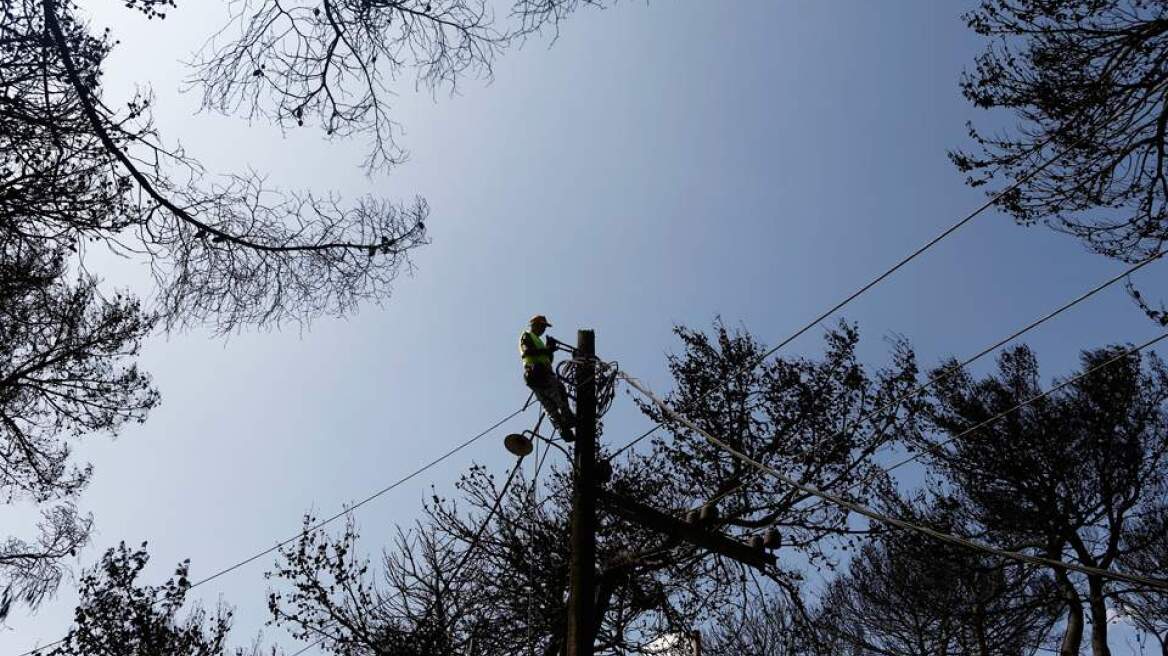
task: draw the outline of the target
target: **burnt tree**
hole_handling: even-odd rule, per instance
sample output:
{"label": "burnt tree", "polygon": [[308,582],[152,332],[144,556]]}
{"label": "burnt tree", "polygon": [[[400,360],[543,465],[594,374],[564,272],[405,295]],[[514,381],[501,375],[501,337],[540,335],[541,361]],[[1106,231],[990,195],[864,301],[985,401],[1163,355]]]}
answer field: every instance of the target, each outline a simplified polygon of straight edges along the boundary
{"label": "burnt tree", "polygon": [[[1001,206],[1024,225],[1044,221],[1083,240],[1092,250],[1133,263],[1161,250],[1168,234],[1168,67],[1168,5],[1151,0],[984,0],[966,16],[969,26],[989,42],[961,83],[966,97],[979,108],[1007,110],[1020,120],[1018,128],[983,131],[970,127],[977,149],[951,155],[972,185],[1026,179],[1002,200]],[[1058,154],[1054,162],[1032,177],[1025,176]]]}
{"label": "burnt tree", "polygon": [[[1022,345],[1002,353],[995,373],[979,378],[950,364],[937,369],[928,418],[936,430],[924,432],[918,445],[939,476],[932,482],[936,495],[952,499],[957,516],[980,535],[1008,549],[1105,570],[1117,568],[1127,540],[1141,517],[1160,504],[1168,463],[1168,372],[1158,357],[1134,355],[1117,346],[1082,353],[1082,370],[1094,370],[1055,393],[1033,400],[1043,393],[1036,355]],[[1110,655],[1107,638],[1107,599],[1114,590],[1111,581],[1100,575],[1081,575],[1053,566],[1049,572],[1063,598],[1066,622],[1061,654],[1077,655],[1084,630],[1084,609],[1090,615],[1092,652],[1097,656]],[[1000,420],[986,423],[988,418],[1017,407]]]}

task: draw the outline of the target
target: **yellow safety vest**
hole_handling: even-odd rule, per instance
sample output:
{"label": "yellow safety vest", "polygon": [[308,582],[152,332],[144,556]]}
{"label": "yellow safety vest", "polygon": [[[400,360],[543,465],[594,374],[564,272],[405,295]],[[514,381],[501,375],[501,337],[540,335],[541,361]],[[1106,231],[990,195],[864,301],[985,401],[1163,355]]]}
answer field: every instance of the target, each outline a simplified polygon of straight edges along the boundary
{"label": "yellow safety vest", "polygon": [[[542,339],[531,331],[525,331],[521,336],[519,348],[522,360],[525,367],[530,366],[546,366],[550,367],[552,363],[552,357],[550,353],[543,352],[546,348]],[[528,353],[524,346],[527,339],[531,340],[530,344],[534,347],[533,351],[540,351],[537,353]]]}

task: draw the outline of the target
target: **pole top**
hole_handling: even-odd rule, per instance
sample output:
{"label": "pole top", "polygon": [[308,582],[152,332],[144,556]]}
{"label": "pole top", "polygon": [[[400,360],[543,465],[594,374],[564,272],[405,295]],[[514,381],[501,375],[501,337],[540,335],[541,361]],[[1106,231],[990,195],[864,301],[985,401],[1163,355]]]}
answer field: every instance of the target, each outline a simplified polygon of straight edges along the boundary
{"label": "pole top", "polygon": [[593,353],[595,349],[595,332],[591,329],[579,329],[577,337],[577,349],[589,353]]}

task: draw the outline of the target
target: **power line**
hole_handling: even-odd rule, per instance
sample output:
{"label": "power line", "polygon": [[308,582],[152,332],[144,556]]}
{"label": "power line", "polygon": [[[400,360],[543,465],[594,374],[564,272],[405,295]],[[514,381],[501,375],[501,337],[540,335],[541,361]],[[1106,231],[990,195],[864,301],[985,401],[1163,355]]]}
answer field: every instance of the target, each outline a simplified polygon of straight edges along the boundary
{"label": "power line", "polygon": [[[997,349],[1009,342],[1036,328],[1066,311],[1087,300],[1093,296],[1154,261],[1162,257],[1163,253],[1157,253],[1139,262],[1120,273],[1108,279],[1035,320],[1007,336],[984,348],[980,351],[958,364],[956,368],[948,370],[941,375],[931,379],[926,383],[919,385],[909,392],[877,409],[864,414],[857,420],[857,424],[867,420],[876,414],[916,396],[945,378],[951,374],[955,369],[965,367]],[[1001,418],[1060,389],[1100,369],[1113,363],[1126,356],[1139,351],[1165,338],[1168,334],[1159,337],[1137,348],[1120,355],[1077,376],[1064,382],[1040,395],[1026,401],[964,431],[960,434],[946,441],[947,444],[988,424]],[[613,459],[630,448],[643,439],[662,427],[662,424],[657,424],[625,446],[620,449],[609,457]],[[787,343],[798,337],[798,333],[796,335],[788,339],[771,349],[759,359],[764,360]],[[913,460],[919,459],[924,454],[918,454],[910,459],[897,464],[885,471],[889,471],[904,465]],[[827,440],[844,434],[844,430],[829,437],[819,441],[808,450],[813,450],[817,446]],[[324,638],[295,653],[293,656],[296,656],[303,653],[312,647],[323,642]],[[467,443],[457,448],[453,451],[445,455],[442,459],[451,455],[458,450],[481,437],[482,433]],[[626,376],[622,376],[632,385],[644,394],[647,390],[642,389],[635,384]],[[515,474],[515,470],[512,470],[511,474],[508,478],[504,490],[510,483]],[[228,569],[200,582],[201,583],[223,574],[233,568]],[[522,411],[522,409],[503,420],[504,422]],[[709,440],[710,436],[699,429],[694,428],[708,438]],[[341,513],[329,519],[330,521],[345,514]],[[818,495],[826,500],[831,501],[833,500],[824,495]],[[402,480],[398,484],[413,477],[416,473]],[[956,536],[949,536],[957,541],[963,539]],[[871,518],[870,514],[857,510],[855,511],[866,515]],[[726,496],[734,491],[719,495],[719,498]],[[373,498],[377,495],[364,501],[357,506],[362,505]],[[657,405],[661,405],[654,397],[650,396]],[[980,545],[992,550],[994,548],[987,545]],[[682,423],[687,423],[692,429],[694,426],[683,420]],[[542,459],[537,461],[539,466],[542,466]],[[487,431],[488,432],[499,425],[497,424]],[[544,502],[540,502],[536,506],[542,506]],[[250,559],[253,560],[261,556],[262,554]],[[847,489],[849,490],[855,487],[855,484]],[[727,448],[733,455],[735,452]],[[756,467],[760,467],[762,463],[758,463]],[[934,240],[933,244],[940,239],[940,238]],[[765,469],[759,470],[768,473]],[[814,323],[819,324],[820,319]],[[735,489],[739,489],[743,486],[739,486]],[[476,535],[476,543],[479,536]],[[470,552],[470,549],[468,549],[467,556]],[[907,259],[902,261],[907,263]],[[810,328],[805,328],[803,332]],[[268,553],[275,550],[271,549]],[[886,518],[891,520],[894,518]],[[1024,554],[1018,554],[1024,556]]]}
{"label": "power line", "polygon": [[[1163,339],[1168,335],[1162,335],[1135,347],[1128,349],[1108,360],[1078,374],[1039,394],[993,416],[937,444],[925,446],[925,451],[937,451],[961,438],[994,422],[1030,404],[1038,401],[1098,371],[1126,358],[1138,353]],[[890,472],[918,460],[926,454],[922,451],[902,460],[887,468],[882,469],[886,472]],[[857,485],[848,487],[849,491]]]}
{"label": "power line", "polygon": [[[273,546],[256,553],[191,584],[188,589],[193,589],[223,576],[249,564],[307,535],[324,527],[382,496],[429,470],[480,440],[491,432],[525,411],[530,403],[531,398],[521,407],[465,441],[415,470],[350,506],[345,506],[342,510],[327,518],[315,523],[296,534],[277,543]],[[62,638],[47,644],[21,653],[16,656],[29,656],[63,643],[67,638]]]}
{"label": "power line", "polygon": [[192,584],[192,589],[229,573],[279,549],[341,518],[413,479],[475,443],[497,428],[523,412],[527,404],[496,422],[486,429],[410,473],[365,498],[351,506],[347,506],[333,515],[317,522],[298,533],[268,548]]}
{"label": "power line", "polygon": [[[1079,373],[1043,392],[1018,403],[974,425],[969,427],[937,444],[923,447],[927,450],[936,451],[1027,406],[1039,401],[1101,370],[1140,352],[1163,339],[1168,335],[1161,335],[1138,346],[1127,349],[1107,360]],[[881,467],[877,473],[888,473],[918,460],[924,456],[924,451],[902,460],[888,467]],[[847,493],[873,480],[874,475],[848,485],[843,492]],[[734,489],[741,489],[745,484]]]}
{"label": "power line", "polygon": [[[853,422],[853,429],[881,413],[914,397],[954,374],[954,372],[965,368],[1008,343],[1026,334],[1092,297],[1100,292],[1164,256],[1164,252],[1157,252],[1107,279],[1054,309],[1010,333],[957,364],[909,391],[885,404],[862,414]],[[612,454],[607,460],[616,460],[619,455],[624,453],[661,428],[664,424],[657,424],[642,433]],[[849,430],[841,430],[818,440],[802,454],[810,453],[827,441],[842,437],[847,434]],[[714,503],[748,486],[749,481],[745,481],[713,497],[704,503]],[[1052,392],[1097,369],[1095,368],[1047,392]],[[909,461],[899,463],[888,470],[908,465]],[[847,489],[852,489],[860,483],[857,482]],[[1113,360],[1099,366],[1102,367],[1115,361]],[[1001,414],[1001,416],[1017,409],[1012,409]],[[920,458],[919,453],[913,460]]]}
{"label": "power line", "polygon": [[[825,443],[846,436],[858,426],[887,410],[895,407],[917,396],[926,390],[999,348],[1060,315],[1163,256],[1163,251],[1149,256],[1058,307],[981,350],[952,367],[916,386],[908,392],[876,408],[861,414],[853,423],[851,428],[842,429],[815,441],[811,446],[792,457],[797,458],[810,454]],[[717,495],[705,503],[713,503],[732,494],[745,487],[749,481],[744,481],[738,485]],[[630,444],[617,453],[623,452]]]}
{"label": "power line", "polygon": [[[638,380],[622,372],[621,377],[635,389],[659,407],[663,412],[701,435],[713,445],[724,450],[740,461],[798,490],[879,522],[898,528],[915,532],[955,545],[1022,562],[1065,569],[1087,574],[1168,590],[1168,580],[1155,579],[1071,563],[1002,549],[976,541],[947,533],[925,526],[883,514],[867,506],[799,482],[733,448],[723,440],[713,435],[674,410]],[[1167,332],[1140,346],[1140,350],[1146,348],[1168,337]]]}
{"label": "power line", "polygon": [[[735,374],[752,370],[767,360],[770,356],[791,343],[869,290],[876,286],[922,254],[996,204],[1002,199],[1045,170],[1063,156],[1087,140],[1090,135],[1083,135],[1069,145],[1013,181],[1010,185],[990,196],[988,200],[909,254],[903,257],[882,273],[831,307],[765,352],[751,363],[740,368]],[[627,451],[663,425],[659,423],[651,429],[620,449],[616,455]],[[1050,138],[1038,148],[1043,148],[1051,143]]]}
{"label": "power line", "polygon": [[663,424],[656,424],[648,430],[619,449],[610,456],[609,455],[608,460],[613,460],[625,452],[632,448],[638,443],[656,431],[663,427]]}

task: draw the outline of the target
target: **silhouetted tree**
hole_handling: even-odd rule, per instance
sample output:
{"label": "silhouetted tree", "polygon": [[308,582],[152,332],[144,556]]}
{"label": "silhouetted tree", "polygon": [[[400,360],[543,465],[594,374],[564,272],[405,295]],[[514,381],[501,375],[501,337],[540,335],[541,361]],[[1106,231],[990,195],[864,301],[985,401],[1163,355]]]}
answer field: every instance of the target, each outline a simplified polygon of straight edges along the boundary
{"label": "silhouetted tree", "polygon": [[[398,128],[390,113],[388,82],[413,76],[417,86],[435,92],[442,89],[454,90],[463,79],[490,77],[495,60],[504,49],[545,28],[555,29],[561,20],[584,4],[603,8],[610,0],[511,0],[511,6],[480,0],[325,0],[321,2],[261,0],[233,5],[230,24],[204,49],[193,79],[204,91],[204,106],[218,111],[268,118],[290,128],[315,120],[328,137],[360,134],[370,138],[373,146],[365,165],[379,168],[403,162],[406,152],[397,144]],[[503,10],[506,20],[497,20],[495,10]]]}
{"label": "silhouetted tree", "polygon": [[[149,96],[133,97],[118,111],[101,91],[102,65],[112,45],[108,34],[94,36],[75,16],[76,6],[67,0],[21,0],[6,4],[4,15],[3,103],[10,126],[4,132],[3,229],[19,237],[77,249],[79,242],[98,240],[148,260],[159,285],[160,309],[169,325],[208,321],[223,331],[244,325],[309,319],[320,314],[349,312],[361,300],[383,298],[411,248],[425,242],[423,201],[403,207],[370,197],[346,209],[335,197],[280,193],[255,175],[207,179],[198,163],[182,151],[169,150],[149,123]],[[155,17],[167,3],[143,0],[129,5]]]}
{"label": "silhouetted tree", "polygon": [[966,96],[976,107],[1010,110],[1022,123],[1017,129],[982,132],[970,127],[981,152],[958,152],[952,157],[962,171],[970,172],[974,186],[994,180],[1019,180],[1056,153],[1066,152],[1042,172],[1028,178],[1001,203],[1023,225],[1046,219],[1054,227],[1083,239],[1094,251],[1133,263],[1161,250],[1168,233],[1168,162],[1168,67],[1168,6],[1158,0],[984,0],[966,17],[970,27],[991,42],[961,83]]}
{"label": "silhouetted tree", "polygon": [[31,502],[43,508],[40,535],[34,543],[9,536],[0,546],[0,618],[5,617],[14,599],[34,606],[57,586],[64,571],[59,562],[87,540],[92,520],[75,512],[72,501],[89,480],[90,470],[70,464],[68,437],[99,431],[114,433],[126,421],[140,421],[158,398],[147,377],[125,361],[137,353],[139,342],[152,326],[134,299],[119,295],[107,299],[98,293],[94,277],[82,275],[74,282],[68,282],[63,253],[43,249],[35,242],[15,240],[0,231],[0,493],[6,503]]}
{"label": "silhouetted tree", "polygon": [[[409,251],[426,243],[427,204],[420,198],[401,204],[370,196],[345,205],[336,195],[282,191],[258,174],[210,175],[189,152],[168,145],[152,124],[150,92],[123,99],[108,99],[101,86],[107,56],[116,43],[111,32],[93,33],[73,0],[13,0],[0,7],[0,467],[0,492],[47,505],[39,545],[12,537],[0,549],[0,617],[14,598],[34,605],[56,586],[63,572],[59,559],[85,542],[91,522],[68,505],[89,479],[89,467],[70,463],[68,437],[99,431],[115,432],[127,421],[141,421],[159,399],[146,376],[132,365],[141,341],[152,329],[207,325],[221,332],[352,313],[361,302],[385,300],[397,275],[410,267]],[[488,6],[471,1],[393,2],[330,0],[320,3],[236,3],[232,9],[253,19],[239,34],[219,33],[198,73],[207,106],[233,110],[268,93],[279,100],[275,120],[300,122],[315,111],[331,135],[372,134],[376,161],[399,161],[382,83],[413,66],[421,82],[435,89],[487,73],[501,48],[558,21],[587,0],[516,0],[511,28],[497,29]],[[145,309],[129,293],[110,294],[88,270],[85,254],[96,247],[147,263],[154,279],[156,305]],[[157,21],[178,9],[172,0],[126,0],[125,7]]]}
{"label": "silhouetted tree", "polygon": [[[993,558],[909,532],[895,531],[881,534],[876,540],[863,546],[848,568],[847,573],[830,584],[814,620],[815,632],[829,641],[842,639],[863,653],[909,656],[1020,656],[1038,653],[1060,610],[1057,596],[1050,593],[1051,581],[1035,573],[1033,566]],[[947,508],[919,508],[909,501],[889,501],[886,512],[949,533],[966,534]]]}
{"label": "silhouetted tree", "polygon": [[[928,417],[938,430],[925,434],[920,445],[941,477],[933,481],[934,491],[942,498],[951,497],[959,519],[977,533],[1007,548],[1106,570],[1117,567],[1127,536],[1140,516],[1159,505],[1168,467],[1168,422],[1164,405],[1168,395],[1168,373],[1157,356],[1126,355],[1122,347],[1107,347],[1082,354],[1082,370],[1096,370],[1055,393],[1030,402],[1042,392],[1036,356],[1024,345],[1001,354],[997,373],[978,379],[951,363],[935,370],[934,402]],[[1107,601],[1111,583],[1099,575],[1077,576],[1061,568],[1050,568],[1066,609],[1066,631],[1061,651],[1066,656],[1077,654],[1083,630],[1083,606],[1089,611],[1092,629],[1092,648],[1096,656],[1107,656]],[[1026,403],[1003,418],[970,431],[988,418]]]}
{"label": "silhouetted tree", "polygon": [[144,545],[132,551],[124,543],[107,551],[100,562],[85,573],[80,580],[80,601],[74,614],[73,624],[65,638],[57,645],[36,653],[40,656],[243,656],[259,656],[258,642],[248,649],[230,649],[225,642],[231,625],[231,611],[221,606],[211,613],[196,605],[184,617],[180,617],[189,588],[189,560],[179,564],[172,578],[158,586],[140,584],[138,579],[149,559]]}
{"label": "silhouetted tree", "polygon": [[[1160,506],[1143,515],[1125,537],[1120,560],[1127,570],[1151,577],[1163,577],[1168,568],[1168,509]],[[1124,618],[1130,621],[1143,633],[1152,637],[1159,646],[1161,655],[1168,656],[1168,596],[1161,591],[1145,589],[1130,585],[1118,595],[1118,604]]]}
{"label": "silhouetted tree", "polygon": [[[274,193],[255,175],[207,181],[196,161],[163,145],[149,122],[147,95],[129,99],[122,109],[101,97],[103,64],[113,42],[108,32],[94,36],[77,17],[77,5],[67,0],[15,0],[0,8],[0,489],[7,503],[30,500],[44,508],[39,539],[6,538],[0,548],[1,616],[15,599],[34,605],[57,586],[64,571],[60,560],[86,541],[91,523],[70,505],[89,479],[89,467],[70,462],[69,438],[98,431],[116,433],[126,421],[141,421],[159,399],[148,378],[132,364],[142,339],[161,321],[167,327],[207,322],[224,332],[243,325],[307,320],[320,314],[349,312],[360,300],[383,297],[410,249],[424,242],[424,202],[404,208],[371,198],[345,210],[336,199]],[[156,308],[144,311],[136,297],[103,289],[80,257],[95,244],[147,262],[158,284]],[[144,0],[126,4],[155,18],[166,4]]]}
{"label": "silhouetted tree", "polygon": [[[789,600],[778,594],[755,593],[743,599],[737,608],[733,608],[715,618],[702,634],[701,653],[711,656],[816,656],[820,653],[810,632],[804,610],[795,607]],[[853,647],[840,640],[827,645],[821,645],[826,653],[847,656],[855,651]]]}
{"label": "silhouetted tree", "polygon": [[[285,551],[274,575],[289,585],[275,590],[271,599],[273,617],[301,638],[327,636],[323,646],[337,654],[412,654],[386,647],[386,634],[425,636],[431,653],[464,653],[472,645],[479,656],[535,652],[552,656],[560,650],[566,612],[570,471],[555,463],[536,486],[524,473],[505,495],[487,530],[477,538],[483,519],[500,493],[498,482],[481,467],[474,468],[460,481],[454,498],[433,497],[426,505],[425,519],[385,554],[381,582],[352,553],[357,540],[352,528],[336,538],[310,534]],[[732,334],[719,324],[713,337],[679,329],[686,350],[670,362],[678,387],[672,399],[683,411],[769,463],[826,488],[859,496],[887,483],[868,459],[901,428],[911,428],[910,407],[892,401],[910,387],[916,375],[911,354],[902,344],[895,347],[892,366],[872,376],[856,361],[857,332],[846,325],[829,333],[824,357],[779,359],[757,372],[744,371],[763,351],[747,333]],[[687,633],[716,617],[736,611],[745,597],[764,587],[796,603],[802,573],[792,565],[757,571],[602,513],[598,536],[598,650],[619,653],[640,653],[661,635]],[[774,524],[782,527],[784,553],[818,564],[835,562],[825,541],[847,539],[853,532],[842,515],[737,468],[678,427],[665,426],[676,434],[643,452],[630,452],[610,461],[613,473],[604,483],[611,491],[681,517],[722,492],[720,518],[708,520],[709,527],[740,538]],[[854,425],[864,411],[874,411],[874,426]],[[453,571],[470,543],[477,546],[460,571]]]}
{"label": "silhouetted tree", "polygon": [[[888,366],[871,372],[857,359],[858,328],[842,322],[826,334],[824,354],[821,358],[776,357],[760,364],[765,348],[747,333],[732,333],[719,323],[712,336],[683,328],[676,331],[684,346],[684,354],[669,359],[677,389],[666,398],[673,408],[744,454],[803,483],[864,503],[890,483],[873,457],[882,448],[916,431],[915,414],[923,401],[912,393],[918,372],[913,351],[904,342],[894,342]],[[664,471],[660,485],[692,507],[718,497],[722,527],[750,534],[772,526],[781,528],[783,545],[801,549],[814,565],[830,563],[832,558],[820,548],[834,537],[849,537],[856,529],[848,524],[848,513],[754,470],[649,405],[642,405],[645,414],[669,428],[668,438],[655,438],[650,463]]]}

